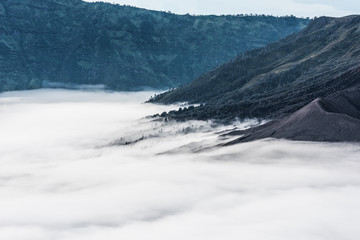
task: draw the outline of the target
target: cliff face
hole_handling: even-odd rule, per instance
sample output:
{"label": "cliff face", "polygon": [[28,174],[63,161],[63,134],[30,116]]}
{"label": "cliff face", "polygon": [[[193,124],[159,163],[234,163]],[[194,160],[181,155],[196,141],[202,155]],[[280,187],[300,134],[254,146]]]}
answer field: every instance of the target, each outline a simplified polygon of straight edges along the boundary
{"label": "cliff face", "polygon": [[160,95],[150,101],[166,103],[186,101],[196,103],[206,103],[200,107],[187,109],[172,113],[168,116],[177,119],[187,119],[191,118],[204,119],[214,118],[218,119],[251,118],[255,117],[262,118],[280,118],[296,111],[317,98],[329,96],[335,92],[350,88],[360,82],[360,16],[349,16],[341,18],[330,18],[324,17],[314,20],[309,26],[299,33],[262,48],[246,52],[235,59],[204,75],[189,84],[174,91]]}
{"label": "cliff face", "polygon": [[120,90],[133,90],[146,86],[158,88],[172,87],[189,81],[217,65],[225,62],[246,50],[263,46],[270,42],[280,39],[291,33],[299,31],[308,24],[309,20],[299,19],[293,17],[283,18],[260,16],[200,16],[178,15],[104,3],[88,3],[76,0],[0,0],[0,91],[41,87],[45,81],[84,84],[104,84],[110,88]]}

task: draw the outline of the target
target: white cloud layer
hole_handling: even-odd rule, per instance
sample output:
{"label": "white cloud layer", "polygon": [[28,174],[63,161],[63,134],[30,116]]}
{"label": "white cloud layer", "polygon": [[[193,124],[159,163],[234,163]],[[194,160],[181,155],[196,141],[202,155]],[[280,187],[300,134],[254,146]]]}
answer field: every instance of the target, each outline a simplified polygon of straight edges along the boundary
{"label": "white cloud layer", "polygon": [[[187,152],[199,143],[218,142],[216,135],[209,122],[192,122],[188,124],[174,124],[169,127],[141,118],[145,115],[157,113],[172,108],[138,103],[148,98],[151,93],[113,93],[54,90],[38,90],[34,91],[5,93],[0,95],[0,239],[13,240],[116,240],[120,239],[135,240],[219,239],[276,240],[300,239],[315,240],[323,239],[332,240],[355,239],[360,235],[359,223],[360,219],[360,146],[356,144],[338,144],[304,143],[274,140],[260,141],[196,153]],[[131,145],[102,147],[122,137],[149,134],[153,128],[165,134]],[[184,134],[175,132],[191,127],[203,131]],[[160,154],[185,145],[181,151],[164,154]]]}
{"label": "white cloud layer", "polygon": [[[247,13],[260,14],[266,14],[278,16],[291,15],[302,17],[327,16],[339,17],[352,14],[360,14],[360,5],[358,1],[352,0],[337,1],[331,0],[319,0],[315,1],[305,0],[278,0],[274,1],[266,0],[249,1],[229,0],[185,0],[181,1],[167,0],[103,0],[106,2],[130,5],[148,9],[166,11],[170,11],[175,13],[184,14],[188,13],[193,14],[205,14],[203,15],[212,14],[243,14]],[[85,0],[91,2],[95,2],[98,0]]]}

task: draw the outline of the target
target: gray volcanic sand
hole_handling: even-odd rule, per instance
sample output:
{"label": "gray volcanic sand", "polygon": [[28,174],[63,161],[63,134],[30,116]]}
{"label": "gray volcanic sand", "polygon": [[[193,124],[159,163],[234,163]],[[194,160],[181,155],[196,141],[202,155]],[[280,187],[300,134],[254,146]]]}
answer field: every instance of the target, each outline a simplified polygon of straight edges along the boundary
{"label": "gray volcanic sand", "polygon": [[356,88],[344,91],[332,97],[321,99],[319,98],[292,114],[282,119],[273,121],[261,126],[251,129],[243,131],[232,132],[231,135],[244,135],[228,144],[232,145],[236,143],[252,141],[266,138],[289,139],[293,140],[310,141],[345,142],[360,142],[360,88]]}

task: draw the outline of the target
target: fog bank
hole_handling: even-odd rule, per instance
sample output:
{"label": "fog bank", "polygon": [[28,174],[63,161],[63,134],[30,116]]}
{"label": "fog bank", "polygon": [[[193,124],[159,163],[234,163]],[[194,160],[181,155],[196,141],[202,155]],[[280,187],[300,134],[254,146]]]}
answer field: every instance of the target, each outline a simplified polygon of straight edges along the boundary
{"label": "fog bank", "polygon": [[[144,118],[149,115],[170,110],[176,106],[142,104],[153,92],[121,93],[90,91],[52,90],[43,89],[34,91],[0,93],[0,239],[13,240],[90,240],[197,239],[216,240],[221,239],[272,240],[304,239],[311,240],[331,240],[356,239],[360,234],[359,224],[360,220],[360,144],[332,144],[265,140],[220,148],[212,147],[221,141],[217,133],[235,126],[214,126],[211,122],[165,123]],[[239,129],[253,122],[237,123]],[[130,145],[125,143],[143,139]],[[211,147],[200,152],[205,147]]]}

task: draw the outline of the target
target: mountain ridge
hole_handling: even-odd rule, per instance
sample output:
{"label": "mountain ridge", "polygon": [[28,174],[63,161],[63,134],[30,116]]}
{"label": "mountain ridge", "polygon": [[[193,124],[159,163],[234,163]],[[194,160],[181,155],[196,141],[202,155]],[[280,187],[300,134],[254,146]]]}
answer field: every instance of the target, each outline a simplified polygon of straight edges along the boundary
{"label": "mountain ridge", "polygon": [[270,42],[277,40],[291,33],[299,31],[308,24],[311,20],[292,17],[279,18],[268,16],[202,16],[180,15],[100,2],[90,3],[79,0],[37,0],[0,0],[0,19],[3,24],[0,27],[0,91],[28,89],[41,87],[43,82],[56,82],[80,84],[103,84],[113,90],[136,90],[142,87],[163,88],[174,87],[187,82],[206,71],[231,59],[243,51],[263,46]]}
{"label": "mountain ridge", "polygon": [[319,97],[325,97],[333,93],[353,86],[359,82],[360,52],[360,15],[353,15],[340,18],[321,17],[314,20],[307,27],[297,34],[293,34],[277,42],[269,44],[265,47],[245,52],[231,61],[203,75],[187,85],[155,97],[149,102],[168,103],[181,102],[202,103],[199,107],[169,113],[167,117],[179,120],[192,119],[208,119],[231,120],[235,118],[281,118],[298,110]]}

